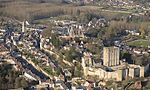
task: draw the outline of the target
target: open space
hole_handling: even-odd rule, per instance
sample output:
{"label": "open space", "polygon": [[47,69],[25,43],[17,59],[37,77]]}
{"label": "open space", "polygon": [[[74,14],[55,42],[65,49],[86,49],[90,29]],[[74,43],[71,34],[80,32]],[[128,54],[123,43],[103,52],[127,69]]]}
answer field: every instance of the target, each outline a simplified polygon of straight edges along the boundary
{"label": "open space", "polygon": [[150,40],[146,40],[140,39],[141,40],[137,40],[129,42],[128,41],[128,45],[134,46],[145,47],[150,46]]}

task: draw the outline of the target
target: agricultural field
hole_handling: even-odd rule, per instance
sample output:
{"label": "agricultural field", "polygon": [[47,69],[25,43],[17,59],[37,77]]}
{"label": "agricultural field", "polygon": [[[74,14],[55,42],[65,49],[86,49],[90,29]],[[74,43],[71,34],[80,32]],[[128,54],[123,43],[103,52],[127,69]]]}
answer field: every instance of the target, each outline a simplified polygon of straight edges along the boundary
{"label": "agricultural field", "polygon": [[140,39],[141,40],[137,40],[129,42],[128,41],[128,45],[134,46],[145,47],[150,46],[150,40],[146,40]]}

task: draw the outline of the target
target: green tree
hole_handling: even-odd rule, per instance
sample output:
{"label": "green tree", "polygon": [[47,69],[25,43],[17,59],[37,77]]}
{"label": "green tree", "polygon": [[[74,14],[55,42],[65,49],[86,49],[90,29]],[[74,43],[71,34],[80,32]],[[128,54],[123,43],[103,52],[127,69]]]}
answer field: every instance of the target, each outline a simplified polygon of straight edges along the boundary
{"label": "green tree", "polygon": [[72,51],[70,54],[70,51],[67,51],[65,54],[65,59],[69,61],[70,62],[74,61],[73,60]]}
{"label": "green tree", "polygon": [[53,45],[57,48],[62,44],[61,40],[59,39],[57,35],[52,35],[51,37],[51,41]]}
{"label": "green tree", "polygon": [[[27,87],[28,86],[27,82],[28,83],[23,77],[19,77],[20,74],[21,76],[21,72],[17,71],[14,70],[16,69],[13,69],[12,65],[5,63],[4,63],[0,65],[0,80],[1,84],[0,85],[0,89],[6,89],[4,90],[15,88],[23,87]],[[23,80],[25,81],[20,81]]]}
{"label": "green tree", "polygon": [[65,59],[69,61],[70,62],[71,62],[75,59],[79,59],[81,56],[81,54],[80,53],[76,51],[74,47],[71,47],[70,50],[66,51],[64,55],[65,55]]}
{"label": "green tree", "polygon": [[141,34],[141,37],[144,38],[145,34],[145,26],[143,22],[140,26],[139,30]]}
{"label": "green tree", "polygon": [[19,76],[17,79],[16,77],[15,84],[15,88],[20,88],[21,86],[21,82],[20,84],[21,78]]}
{"label": "green tree", "polygon": [[21,87],[25,88],[29,86],[27,80],[26,82],[25,78],[22,78],[20,82],[21,83]]}

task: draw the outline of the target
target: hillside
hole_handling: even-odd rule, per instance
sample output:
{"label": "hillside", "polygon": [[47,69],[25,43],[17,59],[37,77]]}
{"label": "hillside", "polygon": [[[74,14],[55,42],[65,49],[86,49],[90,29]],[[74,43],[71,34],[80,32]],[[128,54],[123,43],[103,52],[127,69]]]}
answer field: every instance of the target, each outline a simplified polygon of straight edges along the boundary
{"label": "hillside", "polygon": [[[78,12],[94,11],[98,9],[97,7],[92,8],[94,7],[79,6],[71,4],[67,4],[61,3],[61,0],[45,0],[43,1],[47,1],[43,3],[38,1],[42,1],[40,0],[25,0],[27,1],[23,0],[9,0],[6,2],[0,3],[1,4],[0,7],[1,7],[0,10],[0,16],[3,16],[13,18],[20,20],[27,20],[32,21],[34,20],[46,18],[55,16],[66,15],[72,15],[77,13]],[[1,0],[1,2],[4,1],[2,0]]]}
{"label": "hillside", "polygon": [[[87,12],[91,12],[91,11],[95,13],[96,11],[96,13],[100,11],[99,6],[86,6],[82,6],[74,4],[69,4],[63,3],[61,2],[65,0],[0,0],[0,16],[3,16],[13,18],[20,20],[27,20],[32,21],[34,20],[46,18],[55,16],[66,15],[75,15],[78,11],[78,13]],[[108,0],[94,0],[95,2],[100,1],[106,2]],[[148,0],[141,0],[144,1],[150,1]],[[133,0],[136,1],[141,1],[139,0]],[[77,1],[79,0],[75,0]]]}
{"label": "hillside", "polygon": [[49,2],[53,3],[54,2],[61,2],[63,0],[0,0],[0,2],[5,2],[3,3],[8,2],[13,2],[18,1],[16,2],[20,1],[24,1],[35,2],[39,3],[37,2],[41,3],[44,2],[42,3],[46,2],[45,3]]}
{"label": "hillside", "polygon": [[0,0],[0,16],[4,16],[18,19],[22,20],[25,19],[35,19],[41,17],[41,18],[46,17],[52,16],[49,14],[54,14],[55,16],[55,12],[57,13],[61,13],[60,8],[61,6],[62,8],[62,4],[60,4],[60,0]]}

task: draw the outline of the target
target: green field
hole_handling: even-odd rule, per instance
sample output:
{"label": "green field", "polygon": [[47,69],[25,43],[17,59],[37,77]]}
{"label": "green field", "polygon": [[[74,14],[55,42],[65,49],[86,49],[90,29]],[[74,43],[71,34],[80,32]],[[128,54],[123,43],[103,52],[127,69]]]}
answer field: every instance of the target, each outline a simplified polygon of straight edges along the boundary
{"label": "green field", "polygon": [[133,46],[140,46],[145,47],[150,46],[150,40],[146,40],[140,39],[142,40],[137,40],[129,42],[126,44]]}

